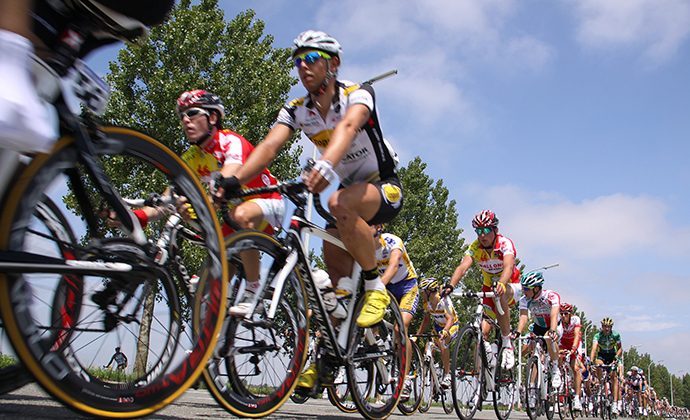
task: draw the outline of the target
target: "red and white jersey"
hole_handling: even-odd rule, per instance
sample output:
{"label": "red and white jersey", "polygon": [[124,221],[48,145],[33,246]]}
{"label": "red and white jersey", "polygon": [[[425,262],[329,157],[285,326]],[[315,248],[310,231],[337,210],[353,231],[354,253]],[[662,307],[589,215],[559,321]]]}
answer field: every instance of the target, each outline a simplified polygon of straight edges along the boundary
{"label": "red and white jersey", "polygon": [[562,334],[560,342],[560,347],[563,348],[570,349],[574,346],[575,334],[575,327],[581,327],[581,321],[579,317],[575,315],[570,315],[570,322],[567,326],[562,322],[562,318],[560,323],[562,327]]}
{"label": "red and white jersey", "polygon": [[551,324],[551,309],[555,306],[560,308],[560,303],[561,303],[559,294],[550,290],[543,289],[538,298],[529,299],[523,294],[520,300],[520,310],[525,309],[532,313],[535,321],[535,324],[543,328],[550,328]]}

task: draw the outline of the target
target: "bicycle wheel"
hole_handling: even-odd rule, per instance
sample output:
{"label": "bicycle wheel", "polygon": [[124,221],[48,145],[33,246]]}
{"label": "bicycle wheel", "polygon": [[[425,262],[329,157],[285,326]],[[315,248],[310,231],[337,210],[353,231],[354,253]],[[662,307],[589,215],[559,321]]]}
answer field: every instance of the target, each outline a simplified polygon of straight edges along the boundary
{"label": "bicycle wheel", "polygon": [[474,329],[471,325],[466,325],[460,332],[456,340],[451,361],[451,366],[453,401],[456,413],[461,420],[467,420],[472,419],[481,403],[481,386],[484,381],[481,351],[481,347],[478,341],[478,331]]}
{"label": "bicycle wheel", "polygon": [[[79,155],[73,139],[67,136],[59,140],[51,154],[37,155],[15,179],[3,202],[0,225],[8,227],[0,232],[0,254],[6,262],[10,252],[31,252],[20,268],[12,268],[0,274],[0,307],[5,327],[18,356],[43,388],[54,397],[72,409],[95,416],[128,418],[145,416],[167,405],[191,385],[202,372],[215,344],[224,313],[220,310],[226,294],[226,267],[219,225],[205,191],[192,171],[178,156],[147,135],[122,127],[102,127],[104,138],[95,140],[94,147],[100,155],[100,162],[117,188],[116,194],[133,198],[141,198],[170,186],[187,201],[197,216],[193,230],[205,241],[203,246],[184,243],[185,253],[179,256],[187,265],[184,271],[200,275],[200,284],[208,293],[197,293],[191,298],[180,291],[187,287],[174,269],[156,262],[150,245],[139,245],[124,237],[119,229],[109,227],[105,218],[97,217],[104,196],[94,185],[85,167],[77,161]],[[49,196],[77,237],[70,259],[56,248],[54,239],[43,231],[39,203],[44,196]],[[128,370],[112,374],[97,367],[107,363],[115,346],[130,357]],[[42,258],[53,257],[56,265],[20,273],[22,267]],[[154,244],[164,225],[164,220],[150,224],[145,233]],[[204,313],[202,325],[194,327],[191,312]]]}
{"label": "bicycle wheel", "polygon": [[539,381],[539,364],[536,356],[531,356],[528,361],[526,367],[525,383],[526,397],[526,412],[531,420],[536,420],[539,414],[540,409],[542,405],[541,396],[541,389]]}
{"label": "bicycle wheel", "polygon": [[[246,417],[262,417],[275,411],[291,396],[307,356],[308,331],[306,294],[301,278],[299,265],[292,269],[285,280],[283,292],[276,303],[275,316],[269,317],[274,291],[279,279],[277,275],[285,264],[286,250],[277,239],[258,231],[241,231],[229,237],[226,243],[228,259],[249,248],[260,253],[260,281],[267,285],[264,295],[252,316],[247,319],[240,317],[229,317],[216,353],[219,357],[211,360],[204,374],[205,379],[211,393],[221,406],[237,416]],[[244,277],[244,270],[240,267],[233,276]],[[232,278],[233,282],[245,282],[243,278]]]}
{"label": "bicycle wheel", "polygon": [[550,374],[549,373],[547,384],[547,393],[546,398],[543,404],[545,413],[547,420],[551,420],[554,418],[557,404],[557,399],[558,391],[552,387]]}
{"label": "bicycle wheel", "polygon": [[[327,389],[329,400],[332,404],[345,413],[353,413],[357,412],[357,408],[353,400],[348,383],[347,378],[346,368],[341,366],[334,382],[333,386],[326,387]],[[365,380],[369,385],[369,390],[366,394],[370,394],[373,387],[374,378],[374,374],[373,363],[369,372],[369,377]]]}
{"label": "bicycle wheel", "polygon": [[496,381],[497,389],[493,391],[493,404],[496,415],[499,420],[507,420],[511,413],[517,396],[517,379],[516,366],[510,369],[503,369],[500,363],[503,358],[502,353],[505,351],[514,351],[505,348],[501,348],[496,369]]}
{"label": "bicycle wheel", "polygon": [[423,379],[423,384],[421,400],[419,410],[422,413],[426,413],[429,409],[433,401],[434,396],[433,387],[432,369],[436,369],[435,368],[430,361],[425,361],[423,370],[424,374]]}
{"label": "bicycle wheel", "polygon": [[[350,327],[348,342],[350,342],[347,355],[347,373],[351,394],[360,414],[370,420],[379,420],[387,418],[396,407],[402,394],[405,378],[405,364],[408,342],[405,326],[397,302],[389,292],[391,301],[382,321],[372,327],[366,328],[359,327],[354,319]],[[368,384],[365,382],[373,365],[374,372],[374,389],[370,391]],[[360,295],[354,313],[359,315],[364,305],[364,295]],[[384,341],[383,348],[379,348],[374,341],[374,329]]]}
{"label": "bicycle wheel", "polygon": [[416,344],[410,340],[408,343],[411,349],[411,357],[407,375],[406,375],[403,395],[398,404],[398,408],[401,413],[405,415],[411,415],[417,411],[422,401],[422,389],[424,385],[424,364],[421,352]]}

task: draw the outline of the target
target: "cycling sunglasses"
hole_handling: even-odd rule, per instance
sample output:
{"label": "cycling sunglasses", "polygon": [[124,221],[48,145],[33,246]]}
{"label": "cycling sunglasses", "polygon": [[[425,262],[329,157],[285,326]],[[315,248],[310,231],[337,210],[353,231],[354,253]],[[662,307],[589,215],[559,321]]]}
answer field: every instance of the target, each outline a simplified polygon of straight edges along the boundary
{"label": "cycling sunglasses", "polygon": [[490,233],[493,229],[488,227],[484,228],[479,228],[475,229],[475,232],[478,234],[476,235],[480,235],[484,234],[485,235]]}
{"label": "cycling sunglasses", "polygon": [[192,120],[202,115],[204,115],[208,116],[209,114],[206,110],[199,108],[190,108],[180,113],[182,114],[179,116],[182,120],[185,116],[191,120]]}
{"label": "cycling sunglasses", "polygon": [[323,52],[319,51],[311,51],[298,55],[294,57],[295,67],[299,68],[304,61],[307,64],[312,64],[320,58],[331,59],[331,56]]}

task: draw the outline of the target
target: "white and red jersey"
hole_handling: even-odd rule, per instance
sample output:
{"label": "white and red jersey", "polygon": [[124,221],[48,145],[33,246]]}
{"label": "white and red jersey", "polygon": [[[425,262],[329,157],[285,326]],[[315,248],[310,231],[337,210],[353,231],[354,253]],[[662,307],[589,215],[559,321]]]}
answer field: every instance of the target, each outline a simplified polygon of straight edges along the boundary
{"label": "white and red jersey", "polygon": [[578,337],[578,343],[575,343],[575,330],[577,327],[581,327],[581,321],[579,317],[575,315],[570,315],[570,323],[566,325],[563,323],[563,319],[561,318],[560,324],[562,327],[562,333],[560,343],[560,348],[565,349],[572,349],[576,345],[580,345],[580,341]]}
{"label": "white and red jersey", "polygon": [[538,298],[529,299],[523,294],[520,300],[520,310],[525,309],[529,311],[533,315],[535,324],[543,328],[550,328],[551,324],[551,311],[553,306],[560,307],[560,295],[557,293],[543,288]]}

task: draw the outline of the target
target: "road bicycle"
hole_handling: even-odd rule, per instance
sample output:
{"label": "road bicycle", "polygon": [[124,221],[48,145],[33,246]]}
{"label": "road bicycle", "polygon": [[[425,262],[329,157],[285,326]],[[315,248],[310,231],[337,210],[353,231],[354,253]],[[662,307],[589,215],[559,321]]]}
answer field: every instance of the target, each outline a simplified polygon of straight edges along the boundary
{"label": "road bicycle", "polygon": [[[18,157],[10,177],[3,178],[0,218],[0,307],[3,325],[19,359],[47,392],[70,408],[94,416],[127,418],[148,415],[174,400],[201,375],[214,348],[225,312],[227,268],[219,222],[205,191],[194,173],[176,154],[148,135],[125,127],[103,126],[99,119],[107,100],[107,85],[76,58],[79,47],[78,42],[64,46],[51,64],[36,59],[39,94],[56,108],[62,134],[50,153]],[[187,294],[184,279],[161,258],[163,251],[157,244],[161,225],[153,223],[144,230],[120,196],[141,197],[168,187],[184,198],[197,219],[185,225],[201,240],[183,242],[186,269],[200,278],[197,293]],[[98,367],[104,354],[110,355],[116,346],[128,351],[133,369],[121,380],[99,379]],[[49,220],[40,215],[40,202],[49,197],[64,221]],[[74,240],[55,235],[46,224],[66,224],[74,234]],[[96,28],[90,23],[76,21],[71,30],[83,39]],[[121,229],[111,228],[101,214],[104,207],[110,208],[123,225]],[[82,113],[80,100],[86,111]]]}
{"label": "road bicycle", "polygon": [[[493,393],[491,397],[496,415],[499,420],[506,420],[509,416],[518,397],[517,392],[517,376],[515,367],[508,369],[503,369],[500,362],[503,358],[503,352],[512,350],[504,349],[500,333],[500,328],[496,322],[484,313],[483,298],[493,298],[498,312],[503,313],[499,301],[493,292],[454,292],[451,296],[471,299],[476,302],[475,310],[468,324],[461,329],[456,340],[451,358],[451,366],[453,402],[458,417],[462,420],[468,420],[473,418],[477,410],[482,410],[483,402],[488,400],[488,392]],[[496,350],[495,355],[487,354],[486,348],[487,344],[481,326],[483,320],[489,323],[496,333],[494,341]]]}
{"label": "road bicycle", "polygon": [[576,412],[573,409],[573,400],[575,395],[574,376],[570,362],[572,356],[568,350],[562,359],[562,363],[560,367],[562,381],[561,385],[558,389],[558,393],[557,397],[559,418],[563,420],[567,418],[574,420]]}
{"label": "road bicycle", "polygon": [[[235,415],[246,417],[261,417],[277,410],[292,393],[306,358],[306,349],[309,323],[314,321],[321,332],[321,345],[317,353],[316,366],[319,375],[316,387],[306,395],[314,396],[331,387],[340,367],[345,366],[350,397],[361,414],[371,420],[384,419],[394,410],[401,396],[404,384],[407,341],[399,307],[392,299],[383,320],[371,328],[360,328],[354,320],[364,304],[362,291],[357,287],[347,303],[347,317],[337,327],[332,324],[320,293],[314,282],[301,235],[307,233],[346,249],[340,239],[304,218],[307,199],[305,185],[298,181],[242,191],[242,196],[278,192],[295,204],[295,210],[285,236],[273,237],[254,231],[237,232],[230,237],[226,245],[228,255],[238,255],[241,251],[254,250],[259,252],[261,260],[259,298],[253,305],[255,309],[247,318],[231,317],[223,338],[222,355],[212,360],[204,375],[212,395],[225,408]],[[325,220],[335,223],[333,217],[322,208],[318,195],[314,195],[314,207]],[[359,266],[355,264],[351,277],[361,283]],[[286,344],[285,339],[287,330],[292,338]],[[376,333],[382,338],[377,344]]]}
{"label": "road bicycle", "polygon": [[526,410],[528,415],[531,420],[535,420],[540,415],[545,414],[548,420],[553,420],[557,400],[558,390],[552,386],[552,379],[549,367],[550,358],[546,346],[545,336],[530,336],[527,341],[533,341],[533,347],[532,354],[527,361],[525,378],[526,400]]}
{"label": "road bicycle", "polygon": [[[425,413],[429,410],[433,402],[440,402],[445,412],[449,415],[453,410],[453,400],[451,387],[446,387],[441,385],[441,379],[443,376],[443,368],[434,360],[434,354],[441,351],[431,340],[426,343],[423,359],[423,388],[419,410],[420,412]],[[437,338],[441,335],[435,334],[420,334],[416,337],[433,338]]]}
{"label": "road bicycle", "polygon": [[597,414],[604,420],[610,420],[616,416],[613,413],[613,391],[611,381],[611,370],[616,371],[618,365],[615,361],[614,363],[608,364],[592,365],[593,369],[593,375],[596,369],[602,369],[602,377],[596,386],[595,397],[595,403]]}

